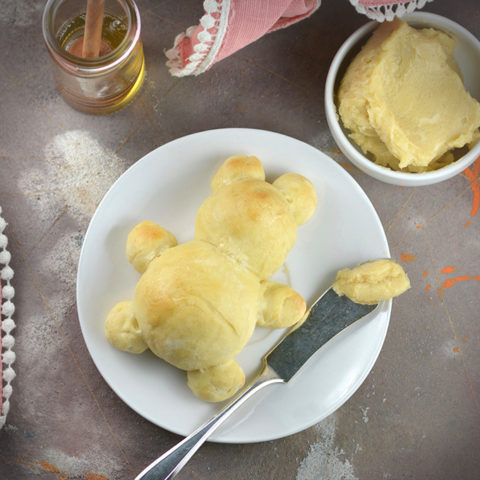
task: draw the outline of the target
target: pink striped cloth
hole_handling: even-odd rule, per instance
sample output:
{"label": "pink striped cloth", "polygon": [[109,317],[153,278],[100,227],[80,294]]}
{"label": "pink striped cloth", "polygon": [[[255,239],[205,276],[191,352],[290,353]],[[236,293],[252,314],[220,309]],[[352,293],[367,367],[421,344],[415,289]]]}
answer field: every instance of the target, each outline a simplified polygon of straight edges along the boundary
{"label": "pink striped cloth", "polygon": [[[266,34],[291,25],[311,15],[320,7],[321,0],[204,0],[204,14],[197,25],[188,28],[185,32],[178,35],[175,39],[173,48],[166,51],[167,63],[171,74],[175,76],[197,75],[206,71],[215,63],[230,55]],[[393,20],[393,18],[423,7],[428,0],[349,0],[358,12],[378,21]]]}

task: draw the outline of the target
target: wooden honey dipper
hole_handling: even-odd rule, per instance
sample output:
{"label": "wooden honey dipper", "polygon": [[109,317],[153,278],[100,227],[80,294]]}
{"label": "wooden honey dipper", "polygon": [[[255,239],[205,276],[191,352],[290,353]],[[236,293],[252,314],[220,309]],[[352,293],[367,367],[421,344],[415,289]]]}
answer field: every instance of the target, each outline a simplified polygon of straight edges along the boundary
{"label": "wooden honey dipper", "polygon": [[104,0],[87,0],[87,4],[85,24],[84,35],[75,40],[70,46],[68,50],[70,54],[85,58],[94,58],[105,55],[112,50],[109,44],[102,39],[102,32],[104,12]]}

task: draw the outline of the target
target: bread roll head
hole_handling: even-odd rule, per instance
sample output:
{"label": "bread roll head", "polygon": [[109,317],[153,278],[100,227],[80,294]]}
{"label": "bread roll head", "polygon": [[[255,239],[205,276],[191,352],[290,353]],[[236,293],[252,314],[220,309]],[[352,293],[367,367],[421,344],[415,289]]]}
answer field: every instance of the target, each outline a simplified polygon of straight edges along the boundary
{"label": "bread roll head", "polygon": [[261,279],[267,279],[281,267],[295,242],[297,234],[297,226],[303,223],[313,214],[316,204],[316,192],[310,181],[301,175],[293,174],[282,175],[272,185],[264,180],[263,168],[257,157],[235,156],[228,159],[219,169],[212,182],[213,193],[204,201],[197,213],[195,225],[195,239],[205,241],[212,244],[256,274]]}
{"label": "bread roll head", "polygon": [[209,196],[201,206],[197,214],[195,226],[195,239],[210,243],[226,254],[233,258],[257,275],[261,279],[266,279],[279,269],[296,240],[296,223],[284,198],[272,185],[258,179],[246,178],[227,184]]}

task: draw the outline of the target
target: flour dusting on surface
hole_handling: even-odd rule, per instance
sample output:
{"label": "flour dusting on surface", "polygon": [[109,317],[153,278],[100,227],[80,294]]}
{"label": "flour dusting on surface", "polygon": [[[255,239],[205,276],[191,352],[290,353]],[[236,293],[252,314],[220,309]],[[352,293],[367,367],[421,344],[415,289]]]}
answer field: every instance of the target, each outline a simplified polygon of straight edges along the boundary
{"label": "flour dusting on surface", "polygon": [[358,480],[354,473],[353,465],[346,459],[344,459],[344,452],[335,445],[336,417],[332,414],[314,427],[319,440],[310,446],[310,450],[307,455],[302,461],[297,471],[296,480]]}
{"label": "flour dusting on surface", "polygon": [[[107,191],[128,166],[125,161],[109,149],[104,147],[91,133],[81,130],[72,130],[54,136],[44,148],[44,157],[22,171],[18,184],[31,208],[32,216],[35,220],[34,227],[40,226],[39,240],[45,231],[53,245],[42,255],[40,268],[37,274],[40,278],[54,278],[56,283],[63,285],[62,289],[53,290],[47,288],[47,301],[58,319],[62,320],[66,314],[75,304],[75,293],[76,273],[84,232],[98,205]],[[58,230],[48,231],[59,217],[66,224],[67,232],[58,237]]]}
{"label": "flour dusting on surface", "polygon": [[[45,458],[47,458],[49,463],[55,466],[58,471],[66,474],[66,478],[76,478],[83,479],[88,478],[88,473],[95,469],[97,465],[103,465],[103,470],[106,470],[110,472],[116,472],[121,470],[121,468],[115,460],[109,457],[103,452],[89,452],[89,456],[88,459],[81,458],[69,455],[60,450],[50,448],[45,451]],[[90,478],[95,478],[95,474],[90,474]],[[102,478],[98,474],[96,478]]]}
{"label": "flour dusting on surface", "polygon": [[121,159],[113,152],[105,148],[86,131],[75,130],[56,136],[46,148],[45,154],[49,160],[52,177],[60,189],[67,205],[76,215],[91,218],[98,204],[110,187],[126,168]]}
{"label": "flour dusting on surface", "polygon": [[73,130],[55,136],[45,148],[45,156],[44,165],[47,171],[40,171],[38,166],[24,172],[19,185],[22,191],[57,192],[53,201],[58,205],[45,205],[45,208],[59,211],[67,206],[70,215],[80,222],[85,222],[90,219],[104,195],[117,178],[124,172],[128,165],[112,151],[102,146],[90,133],[80,130]]}
{"label": "flour dusting on surface", "polygon": [[364,407],[366,408],[361,407],[360,408],[362,412],[362,419],[364,423],[368,423],[369,419],[368,414],[369,407]]}
{"label": "flour dusting on surface", "polygon": [[457,348],[457,344],[454,339],[450,339],[446,341],[445,341],[441,347],[441,349],[445,357],[454,359],[457,355],[455,349]]}
{"label": "flour dusting on surface", "polygon": [[[62,319],[67,312],[75,305],[75,292],[77,267],[81,250],[77,240],[77,235],[69,234],[59,237],[53,249],[48,252],[42,260],[41,271],[49,271],[54,275],[57,282],[63,285],[62,290],[52,294],[47,300],[49,304],[53,309],[58,319]],[[67,296],[66,292],[71,292]]]}
{"label": "flour dusting on surface", "polygon": [[55,272],[56,281],[68,287],[75,285],[76,277],[76,270],[79,258],[80,250],[78,243],[76,234],[68,233],[60,237],[59,237],[53,249],[48,252],[42,261],[42,270],[50,270]]}

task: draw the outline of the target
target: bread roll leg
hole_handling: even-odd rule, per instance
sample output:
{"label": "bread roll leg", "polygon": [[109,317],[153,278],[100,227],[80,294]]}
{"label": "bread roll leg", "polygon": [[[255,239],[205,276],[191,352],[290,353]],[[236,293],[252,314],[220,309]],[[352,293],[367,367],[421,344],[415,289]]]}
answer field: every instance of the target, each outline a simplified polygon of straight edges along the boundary
{"label": "bread roll leg", "polygon": [[112,308],[107,316],[105,323],[105,331],[106,337],[111,344],[118,349],[132,353],[142,353],[147,349],[147,345],[143,338],[140,328],[134,314],[132,303],[131,301],[124,301],[118,303]]}
{"label": "bread roll leg", "polygon": [[233,359],[220,365],[198,370],[189,371],[187,375],[189,387],[195,395],[203,400],[211,402],[217,402],[225,400],[233,395],[244,385],[245,379],[244,373],[237,361]]}

